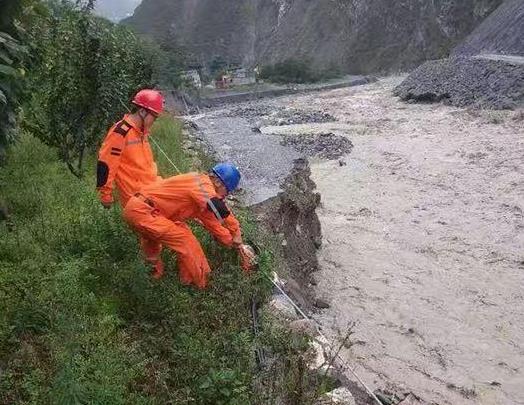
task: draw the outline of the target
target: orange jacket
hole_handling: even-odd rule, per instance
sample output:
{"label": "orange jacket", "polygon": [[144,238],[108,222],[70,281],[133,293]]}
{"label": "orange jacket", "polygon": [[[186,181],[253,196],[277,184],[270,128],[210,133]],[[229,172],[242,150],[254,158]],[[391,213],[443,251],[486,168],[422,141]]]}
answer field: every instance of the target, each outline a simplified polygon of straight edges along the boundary
{"label": "orange jacket", "polygon": [[227,246],[232,246],[234,237],[241,234],[240,225],[238,221],[228,208],[223,200],[218,197],[208,174],[188,173],[161,180],[142,188],[139,193],[152,201],[156,209],[164,216],[174,222],[183,222],[189,219],[199,219],[207,230],[220,242]]}
{"label": "orange jacket", "polygon": [[157,168],[148,139],[136,125],[129,119],[129,115],[125,115],[123,120],[116,123],[109,131],[100,149],[97,167],[97,188],[102,202],[108,203],[113,202],[112,191],[114,181],[119,192],[122,207],[142,186],[158,181]]}

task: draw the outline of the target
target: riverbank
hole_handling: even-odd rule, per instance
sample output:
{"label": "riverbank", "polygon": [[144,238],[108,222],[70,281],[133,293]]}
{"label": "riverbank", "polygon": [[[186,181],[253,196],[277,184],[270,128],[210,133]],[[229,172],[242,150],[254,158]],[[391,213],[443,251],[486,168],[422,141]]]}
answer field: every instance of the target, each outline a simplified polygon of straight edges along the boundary
{"label": "riverbank", "polygon": [[[425,401],[443,404],[474,404],[523,403],[519,382],[522,378],[522,347],[524,303],[519,288],[524,283],[522,269],[523,221],[523,175],[522,112],[503,112],[456,108],[437,104],[405,104],[392,95],[392,90],[403,78],[391,78],[369,85],[302,95],[296,95],[226,106],[195,118],[201,136],[213,146],[219,155],[239,162],[246,173],[246,198],[255,201],[279,192],[279,183],[291,166],[292,159],[307,153],[322,202],[318,214],[322,225],[323,245],[319,255],[321,271],[315,274],[312,289],[332,306],[315,316],[333,339],[353,321],[357,321],[353,344],[342,352],[376,389],[409,389]],[[350,140],[353,146],[350,154],[330,159],[285,139],[301,137],[309,142],[327,133]],[[329,150],[339,149],[341,142],[326,145]],[[327,114],[333,119],[319,119]]]}

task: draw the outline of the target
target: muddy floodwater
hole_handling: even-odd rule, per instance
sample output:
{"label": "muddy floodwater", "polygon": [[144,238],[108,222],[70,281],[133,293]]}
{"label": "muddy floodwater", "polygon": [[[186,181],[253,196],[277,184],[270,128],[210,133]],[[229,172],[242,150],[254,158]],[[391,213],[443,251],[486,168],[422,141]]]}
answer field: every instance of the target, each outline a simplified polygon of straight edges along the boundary
{"label": "muddy floodwater", "polygon": [[[506,405],[524,404],[524,114],[520,112],[477,111],[430,104],[405,104],[390,94],[400,78],[389,78],[366,86],[284,97],[232,106],[195,117],[203,135],[221,156],[237,161],[245,171],[247,199],[258,201],[278,191],[278,181],[286,175],[294,158],[305,154],[310,159],[313,178],[322,197],[322,205],[318,212],[322,227],[323,246],[319,253],[321,270],[315,274],[317,295],[332,305],[315,316],[328,336],[335,339],[355,321],[351,343],[341,353],[372,388],[411,391],[428,403]],[[314,140],[319,138],[330,153],[321,153]],[[300,136],[307,137],[307,142],[300,143]],[[351,142],[339,142],[342,137]]]}

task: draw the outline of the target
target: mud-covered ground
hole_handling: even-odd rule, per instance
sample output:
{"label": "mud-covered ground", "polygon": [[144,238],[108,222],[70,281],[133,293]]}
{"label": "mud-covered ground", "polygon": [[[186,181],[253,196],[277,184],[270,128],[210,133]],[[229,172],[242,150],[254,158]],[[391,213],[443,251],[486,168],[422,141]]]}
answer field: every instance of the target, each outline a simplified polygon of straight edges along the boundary
{"label": "mud-covered ground", "polygon": [[[315,274],[317,294],[332,305],[315,317],[333,339],[352,322],[356,322],[350,345],[341,353],[373,389],[410,390],[426,401],[441,404],[524,404],[524,114],[520,112],[496,112],[469,110],[434,104],[405,104],[390,94],[401,79],[394,78],[366,86],[260,101],[233,108],[250,108],[250,116],[224,117],[227,111],[214,112],[199,119],[207,139],[218,147],[231,138],[223,154],[245,166],[247,185],[256,189],[260,183],[266,195],[278,190],[277,182],[291,167],[291,159],[306,153],[282,140],[328,133],[350,140],[353,147],[351,153],[339,158],[323,155],[310,157],[313,178],[322,197],[322,207],[318,210],[323,234],[323,246],[319,254],[321,270]],[[294,124],[257,116],[258,107],[271,115],[288,111],[320,112],[334,119],[304,121]],[[219,128],[222,119],[227,120],[227,131]]]}

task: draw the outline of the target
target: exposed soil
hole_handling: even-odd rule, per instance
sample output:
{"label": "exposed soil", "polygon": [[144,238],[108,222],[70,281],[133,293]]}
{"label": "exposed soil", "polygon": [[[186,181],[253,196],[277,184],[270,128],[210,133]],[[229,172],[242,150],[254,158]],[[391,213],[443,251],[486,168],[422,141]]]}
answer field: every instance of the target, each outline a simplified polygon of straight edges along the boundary
{"label": "exposed soil", "polygon": [[317,249],[321,247],[322,239],[320,224],[316,211],[320,204],[320,196],[316,191],[316,186],[310,178],[311,173],[307,159],[297,159],[294,163],[293,169],[282,185],[283,191],[276,196],[251,207],[261,224],[280,237],[283,256],[290,274],[288,275],[299,285],[288,284],[292,292],[302,303],[313,302],[312,290],[310,289],[313,273],[318,270]]}

